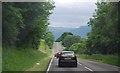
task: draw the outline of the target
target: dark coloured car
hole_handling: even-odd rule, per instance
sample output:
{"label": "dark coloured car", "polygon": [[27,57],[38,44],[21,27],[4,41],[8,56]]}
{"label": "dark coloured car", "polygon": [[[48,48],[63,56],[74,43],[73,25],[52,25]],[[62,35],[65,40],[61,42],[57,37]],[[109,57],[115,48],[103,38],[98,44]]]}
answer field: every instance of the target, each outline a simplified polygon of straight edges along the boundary
{"label": "dark coloured car", "polygon": [[58,60],[58,65],[59,67],[64,66],[70,66],[77,67],[77,58],[73,51],[63,51],[61,54],[61,55]]}

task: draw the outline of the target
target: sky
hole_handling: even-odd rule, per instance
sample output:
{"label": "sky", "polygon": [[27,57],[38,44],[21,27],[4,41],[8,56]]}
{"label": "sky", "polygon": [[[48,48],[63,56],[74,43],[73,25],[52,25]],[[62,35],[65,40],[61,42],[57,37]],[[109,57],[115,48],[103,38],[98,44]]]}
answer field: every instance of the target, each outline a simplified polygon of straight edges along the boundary
{"label": "sky", "polygon": [[92,16],[95,11],[96,7],[95,3],[98,1],[94,0],[52,0],[55,2],[55,6],[56,6],[53,11],[53,12],[52,16],[51,14],[49,19],[50,25],[48,26],[59,27],[77,28],[81,26],[85,26],[89,25],[87,23]]}

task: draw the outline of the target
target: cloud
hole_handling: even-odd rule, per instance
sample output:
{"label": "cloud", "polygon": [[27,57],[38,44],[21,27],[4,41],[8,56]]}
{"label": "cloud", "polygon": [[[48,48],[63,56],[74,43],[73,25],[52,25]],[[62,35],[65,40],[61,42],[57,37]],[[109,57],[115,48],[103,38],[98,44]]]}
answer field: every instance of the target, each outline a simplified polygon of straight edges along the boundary
{"label": "cloud", "polygon": [[56,7],[55,8],[52,15],[50,17],[50,21],[51,25],[49,26],[64,27],[75,27],[84,26],[88,24],[86,23],[90,20],[88,19],[91,18],[96,8],[95,2],[76,2],[76,0],[69,0],[69,3],[68,1],[67,3],[68,0],[63,0],[66,1],[66,2],[59,2],[62,0],[57,1],[59,0],[55,0],[56,3],[55,4]]}

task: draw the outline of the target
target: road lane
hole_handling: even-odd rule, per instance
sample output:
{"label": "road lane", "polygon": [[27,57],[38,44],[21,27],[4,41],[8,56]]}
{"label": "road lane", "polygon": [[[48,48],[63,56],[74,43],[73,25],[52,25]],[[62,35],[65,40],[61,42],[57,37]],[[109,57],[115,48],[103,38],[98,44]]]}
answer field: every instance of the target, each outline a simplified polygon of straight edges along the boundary
{"label": "road lane", "polygon": [[80,65],[77,66],[79,67],[58,67],[58,59],[54,58],[53,59],[53,60],[51,64],[50,71],[90,71],[88,70],[82,66]]}
{"label": "road lane", "polygon": [[120,69],[119,67],[107,64],[103,64],[103,63],[96,62],[85,60],[79,60],[79,64],[80,62],[81,64],[90,68],[95,71],[119,71]]}
{"label": "road lane", "polygon": [[60,44],[61,43],[55,42],[54,44],[54,48],[53,52],[54,54],[58,52],[62,51]]}
{"label": "road lane", "polygon": [[[116,66],[105,64],[91,61],[85,60],[79,60],[78,63],[78,67],[58,67],[58,59],[54,57],[53,57],[51,61],[50,68],[49,67],[49,72],[47,73],[51,72],[55,72],[58,71],[56,72],[64,71],[66,73],[67,71],[70,72],[70,71],[73,72],[71,71],[78,72],[90,72],[88,73],[93,72],[91,73],[95,72],[96,73],[97,70],[97,72],[100,71],[100,73],[108,73],[109,70],[109,73],[118,73],[117,70],[118,72],[120,68]],[[63,48],[61,47],[60,43],[57,42],[53,45],[55,45],[54,48],[53,52],[54,54],[58,52],[62,51]],[[112,72],[113,71],[115,72]]]}
{"label": "road lane", "polygon": [[[78,67],[58,67],[58,59],[54,57],[53,57],[49,71],[89,71],[89,70],[85,68],[85,67],[78,64]],[[60,43],[56,42],[54,48],[54,54],[58,52],[61,52],[63,48],[61,47]]]}

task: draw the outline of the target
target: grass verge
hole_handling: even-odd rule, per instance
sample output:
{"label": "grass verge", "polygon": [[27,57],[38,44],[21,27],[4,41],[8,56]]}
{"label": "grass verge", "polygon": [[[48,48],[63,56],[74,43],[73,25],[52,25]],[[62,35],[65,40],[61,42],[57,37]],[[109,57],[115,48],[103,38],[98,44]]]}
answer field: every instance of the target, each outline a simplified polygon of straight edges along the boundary
{"label": "grass verge", "polygon": [[118,60],[119,56],[115,55],[106,55],[98,54],[94,54],[90,56],[91,55],[79,54],[78,53],[78,58],[81,59],[85,59],[98,62],[109,64],[117,66],[120,66],[119,62],[119,58]]}
{"label": "grass verge", "polygon": [[43,52],[44,53],[48,54],[47,55],[47,57],[45,57],[41,60],[39,61],[30,68],[27,70],[25,71],[42,71],[44,73],[47,69],[49,62],[51,58],[51,56],[52,50],[50,49],[49,48],[46,44],[44,40],[41,40],[41,42],[38,50]]}
{"label": "grass verge", "polygon": [[[41,41],[40,46],[41,47],[37,50],[31,49],[22,49],[20,50],[11,48],[5,49],[3,49],[2,54],[2,71],[25,71],[32,68],[32,67],[36,65],[36,63],[40,63],[40,65],[39,70],[41,71],[45,71],[47,67],[47,64],[50,62],[48,62],[50,58],[50,55],[52,51],[48,48],[46,47],[45,49],[45,46],[47,46],[44,41]],[[36,68],[35,70],[37,70]]]}
{"label": "grass verge", "polygon": [[45,40],[42,40],[41,38],[41,42],[38,50],[42,52],[47,54],[49,57],[51,55],[52,51],[53,50],[49,49],[48,45],[46,45]]}
{"label": "grass verge", "polygon": [[45,59],[41,60],[32,67],[29,69],[25,71],[46,71],[48,66],[48,64],[51,58],[50,57],[46,57],[48,58],[43,58]]}

